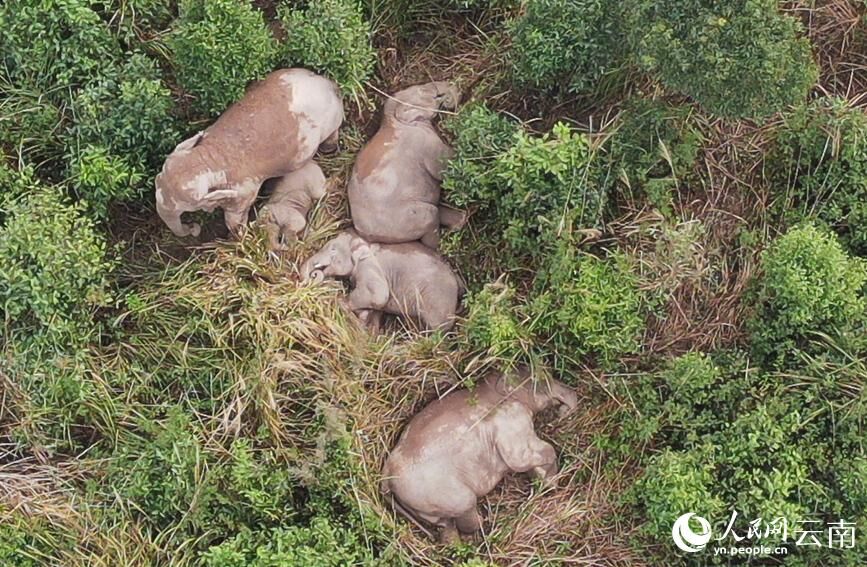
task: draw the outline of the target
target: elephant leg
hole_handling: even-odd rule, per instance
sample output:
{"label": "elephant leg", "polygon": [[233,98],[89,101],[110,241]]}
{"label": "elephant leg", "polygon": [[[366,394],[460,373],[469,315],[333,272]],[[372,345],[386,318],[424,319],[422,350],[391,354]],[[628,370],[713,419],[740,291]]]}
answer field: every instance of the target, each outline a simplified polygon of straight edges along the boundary
{"label": "elephant leg", "polygon": [[231,234],[237,237],[241,235],[246,225],[248,218],[249,208],[245,208],[241,210],[237,209],[224,209],[224,217],[225,223]]}
{"label": "elephant leg", "polygon": [[467,534],[472,534],[481,530],[481,520],[476,507],[474,507],[455,519],[455,524],[460,533]]}
{"label": "elephant leg", "polygon": [[438,207],[439,211],[439,217],[441,225],[451,230],[457,230],[463,227],[467,221],[467,213],[447,206],[441,205]]}
{"label": "elephant leg", "polygon": [[270,219],[265,225],[265,230],[269,240],[269,244],[272,250],[286,250],[286,246],[281,243],[281,228],[277,223]]}
{"label": "elephant leg", "polygon": [[307,224],[306,216],[296,209],[287,209],[284,213],[282,228],[284,239],[290,232],[293,239],[304,230]]}
{"label": "elephant leg", "polygon": [[439,243],[440,237],[438,229],[434,229],[423,235],[421,239],[421,243],[430,248],[434,250],[438,250]]}
{"label": "elephant leg", "polygon": [[456,528],[454,519],[449,519],[442,522],[439,537],[440,544],[453,544],[460,543],[461,539],[458,531]]}
{"label": "elephant leg", "polygon": [[377,337],[381,332],[383,312],[379,310],[364,310],[363,316],[359,315],[362,322],[370,334]]}
{"label": "elephant leg", "polygon": [[538,438],[535,433],[533,426],[532,418],[528,416],[515,416],[510,424],[508,435],[501,435],[496,440],[497,451],[507,466],[514,472],[529,472],[543,481],[557,473],[557,458],[555,449],[548,443]]}

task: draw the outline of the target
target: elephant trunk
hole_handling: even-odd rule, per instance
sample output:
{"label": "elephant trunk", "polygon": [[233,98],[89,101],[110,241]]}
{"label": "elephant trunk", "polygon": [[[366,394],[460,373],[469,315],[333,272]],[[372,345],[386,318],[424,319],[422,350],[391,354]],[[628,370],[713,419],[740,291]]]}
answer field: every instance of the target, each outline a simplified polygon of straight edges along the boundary
{"label": "elephant trunk", "polygon": [[325,278],[323,270],[318,268],[314,268],[314,263],[312,258],[302,265],[301,272],[302,283],[306,284],[311,283],[318,284],[322,282]]}

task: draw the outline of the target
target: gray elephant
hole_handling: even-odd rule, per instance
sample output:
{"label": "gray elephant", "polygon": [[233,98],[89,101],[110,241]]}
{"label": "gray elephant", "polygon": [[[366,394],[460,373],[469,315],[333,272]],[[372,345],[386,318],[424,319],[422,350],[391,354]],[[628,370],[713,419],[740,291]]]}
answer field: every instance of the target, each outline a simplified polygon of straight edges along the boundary
{"label": "gray elephant", "polygon": [[277,181],[267,203],[259,212],[259,219],[265,228],[268,235],[271,248],[275,250],[286,250],[288,242],[294,241],[307,224],[306,216],[315,201],[326,195],[326,178],[318,165],[312,160],[299,169],[285,175]]}
{"label": "gray elephant", "polygon": [[512,375],[493,371],[473,390],[457,390],[431,403],[413,417],[385,462],[381,487],[384,496],[392,498],[396,508],[423,527],[424,522],[440,527],[443,542],[458,539],[458,533],[473,534],[481,528],[477,507],[478,499],[486,495],[510,472],[527,472],[543,480],[549,479],[558,471],[556,452],[550,444],[538,438],[534,430],[533,417],[537,413],[559,403],[561,415],[577,407],[577,394],[562,383],[552,380],[537,383],[525,368]]}
{"label": "gray elephant", "polygon": [[168,157],[155,181],[156,189],[155,195],[158,214],[177,236],[198,235],[200,228],[196,223],[186,224],[181,221],[182,213],[223,208],[227,227],[235,234],[244,226],[263,181],[295,171],[309,162],[319,147],[326,151],[336,149],[338,132],[343,120],[343,106],[338,88],[332,81],[303,69],[286,69],[274,72],[248,89],[244,97],[224,112],[213,125],[178,145]]}
{"label": "gray elephant", "polygon": [[382,313],[396,314],[420,320],[427,328],[447,330],[452,327],[462,287],[458,279],[447,263],[436,253],[417,242],[387,245],[370,243],[353,230],[346,230],[330,241],[301,267],[303,281],[315,281],[327,277],[349,277],[353,288],[348,297],[349,308],[372,330],[377,332]]}
{"label": "gray elephant", "polygon": [[348,197],[354,226],[360,235],[372,242],[385,243],[398,243],[418,240],[435,250],[438,246],[440,225],[456,229],[465,222],[465,214],[440,205],[442,173],[446,162],[453,154],[453,150],[441,140],[431,123],[440,109],[455,109],[459,100],[460,93],[453,85],[443,82],[432,82],[427,84],[410,87],[395,94],[384,105],[382,122],[378,131],[358,155],[348,185]]}

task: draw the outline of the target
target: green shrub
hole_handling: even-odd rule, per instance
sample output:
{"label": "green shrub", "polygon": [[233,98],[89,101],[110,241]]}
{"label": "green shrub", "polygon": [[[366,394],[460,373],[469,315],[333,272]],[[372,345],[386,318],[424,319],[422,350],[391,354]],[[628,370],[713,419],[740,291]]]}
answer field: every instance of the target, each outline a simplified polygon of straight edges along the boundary
{"label": "green shrub", "polygon": [[370,42],[370,28],[364,17],[362,8],[358,0],[316,0],[305,3],[305,8],[297,8],[297,2],[281,3],[279,10],[280,18],[287,35],[283,48],[283,57],[289,66],[304,66],[324,74],[336,82],[344,93],[360,94],[363,90],[363,84],[370,76],[376,63],[376,54]]}
{"label": "green shrub", "polygon": [[472,293],[464,300],[468,310],[465,332],[471,346],[478,349],[486,349],[491,355],[513,360],[517,359],[528,350],[531,340],[521,317],[521,309],[516,300],[514,289],[508,285],[498,282],[486,285],[480,292]]}
{"label": "green shrub", "polygon": [[510,148],[514,138],[520,130],[520,125],[500,114],[490,110],[482,104],[474,103],[463,107],[457,115],[450,117],[443,122],[443,127],[453,138],[454,157],[447,163],[443,178],[443,187],[451,201],[458,206],[463,207],[479,203],[490,206],[502,193],[490,163]]}
{"label": "green shrub", "polygon": [[276,43],[265,23],[261,12],[242,0],[181,0],[179,17],[176,26],[168,40],[173,56],[177,79],[182,87],[194,97],[194,106],[198,111],[214,116],[240,98],[249,82],[260,78],[272,69],[276,53]]}
{"label": "green shrub", "polygon": [[79,91],[72,104],[73,123],[70,129],[71,143],[77,146],[94,145],[103,147],[111,153],[129,161],[132,166],[157,168],[178,139],[178,133],[173,115],[174,103],[170,92],[160,78],[159,72],[153,61],[140,54],[134,54],[121,66],[109,68],[97,79],[89,83]]}
{"label": "green shrub", "polygon": [[[656,536],[661,540],[670,533],[675,520],[684,513],[692,512],[712,521],[726,513],[729,503],[721,500],[715,492],[715,480],[712,464],[699,453],[685,453],[666,450],[652,457],[640,480],[633,489],[638,495],[644,510],[644,517],[648,520],[643,530],[651,536]],[[698,526],[692,526],[698,532]]]}
{"label": "green shrub", "polygon": [[0,232],[0,307],[8,320],[21,324],[35,322],[48,329],[62,330],[70,324],[89,322],[95,308],[105,304],[109,295],[108,278],[114,263],[107,259],[108,247],[103,237],[96,231],[91,220],[84,215],[84,206],[80,204],[70,205],[61,195],[57,189],[33,187],[26,195],[19,199],[5,203],[6,218]]}
{"label": "green shrub", "polygon": [[148,437],[126,441],[112,462],[109,472],[110,483],[123,502],[133,505],[137,517],[160,530],[172,527],[180,532],[178,536],[198,534],[205,539],[201,546],[228,536],[243,526],[275,526],[294,521],[296,483],[288,466],[279,460],[276,453],[270,450],[254,450],[247,440],[239,439],[222,455],[205,446],[201,432],[180,408],[172,407],[166,420],[142,422],[139,427]]}
{"label": "green shrub", "polygon": [[542,136],[534,136],[512,125],[483,107],[468,107],[445,127],[457,136],[454,145],[456,153],[445,170],[443,186],[450,200],[460,206],[475,205],[492,220],[495,233],[501,233],[512,259],[507,265],[512,268],[519,266],[521,258],[537,258],[549,249],[543,245],[562,235],[567,235],[578,229],[597,226],[601,220],[606,201],[604,188],[596,182],[591,166],[592,152],[587,138],[560,122]]}
{"label": "green shrub", "polygon": [[840,498],[833,495],[833,480],[821,464],[841,449],[831,431],[836,428],[832,411],[821,411],[814,403],[816,393],[786,388],[781,378],[751,366],[744,355],[719,355],[714,359],[695,352],[677,358],[655,373],[624,381],[622,393],[635,409],[621,419],[621,440],[656,448],[645,461],[647,466],[629,495],[645,517],[644,533],[661,544],[667,542],[673,520],[682,514],[692,511],[710,520],[717,534],[724,529],[733,508],[738,514],[737,531],[745,531],[748,520],[786,517],[790,524],[812,512],[837,514]]}
{"label": "green shrub", "polygon": [[37,163],[59,161],[63,152],[61,135],[64,121],[64,111],[52,99],[33,87],[19,86],[0,77],[0,90],[3,94],[0,98],[0,153],[4,150],[11,155],[20,155],[30,163]]}
{"label": "green shrub", "polygon": [[106,65],[114,60],[120,50],[108,27],[90,7],[91,2],[84,0],[6,0],[0,7],[0,48],[6,69],[12,79],[19,83],[32,85],[57,98],[63,98],[69,87],[82,84],[98,76]]}
{"label": "green shrub", "polygon": [[327,518],[315,517],[310,521],[309,526],[294,526],[266,531],[243,531],[234,537],[210,549],[203,554],[204,565],[211,567],[268,567],[278,565],[290,565],[300,567],[342,567],[348,565],[370,565],[373,560],[371,552],[352,530],[333,525],[333,521]]}
{"label": "green shrub", "polygon": [[812,334],[819,333],[835,336],[843,335],[864,319],[867,306],[864,296],[864,287],[867,280],[867,266],[862,259],[848,257],[833,234],[809,224],[805,224],[791,229],[772,243],[762,255],[760,275],[754,285],[755,314],[748,325],[754,351],[761,357],[776,357],[778,362],[782,362],[786,355],[798,348],[804,348]]}
{"label": "green shrub", "polygon": [[691,120],[691,108],[647,99],[632,99],[621,114],[618,126],[607,142],[607,158],[623,191],[632,196],[643,195],[653,206],[670,215],[673,195],[680,184],[691,175],[703,140],[701,133]]}
{"label": "green shrub", "polygon": [[87,146],[69,158],[70,185],[81,203],[86,206],[91,217],[102,222],[108,218],[109,207],[112,203],[127,200],[136,195],[138,186],[145,176],[123,158],[109,154],[105,148],[98,146]]}
{"label": "green shrub", "polygon": [[801,36],[801,26],[797,19],[781,14],[776,0],[705,0],[687,3],[677,0],[637,0],[628,27],[632,47],[641,66],[657,75],[662,84],[668,88],[692,97],[710,112],[725,117],[761,118],[802,100],[817,80],[818,74],[809,42]]}
{"label": "green shrub", "polygon": [[638,278],[628,257],[617,253],[604,260],[579,252],[574,245],[561,240],[556,251],[548,258],[544,269],[536,280],[534,293],[530,303],[530,310],[533,315],[530,326],[534,332],[550,338],[554,351],[563,362],[570,362],[587,355],[594,355],[602,365],[609,367],[615,364],[622,356],[638,352],[640,345],[639,340],[645,324],[642,313],[644,297],[638,288]]}
{"label": "green shrub", "polygon": [[102,9],[104,19],[109,22],[121,41],[128,45],[145,40],[168,27],[173,17],[172,10],[173,0],[101,0],[103,4]]}
{"label": "green shrub", "polygon": [[584,92],[596,90],[601,77],[621,65],[623,61],[623,42],[619,41],[616,25],[618,11],[614,5],[600,0],[530,0],[527,4],[524,14],[511,25],[509,32],[512,44],[511,58],[514,68],[514,77],[518,83],[546,90],[567,86],[571,91]]}
{"label": "green shrub", "polygon": [[766,160],[776,187],[788,189],[780,205],[793,208],[785,213],[790,217],[817,217],[837,231],[845,243],[854,251],[862,255],[867,253],[867,117],[861,109],[849,107],[844,100],[822,98],[808,105],[802,105],[786,117],[784,125],[777,133],[774,149]]}

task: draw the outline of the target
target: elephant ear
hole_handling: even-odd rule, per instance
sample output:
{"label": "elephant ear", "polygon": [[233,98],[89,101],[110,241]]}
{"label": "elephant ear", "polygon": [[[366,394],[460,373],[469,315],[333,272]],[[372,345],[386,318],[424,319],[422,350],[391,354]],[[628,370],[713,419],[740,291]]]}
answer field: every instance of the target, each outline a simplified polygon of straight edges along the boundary
{"label": "elephant ear", "polygon": [[175,147],[174,152],[183,152],[188,151],[192,149],[198,145],[204,136],[204,132],[201,131],[196,134],[185,140],[180,143]]}
{"label": "elephant ear", "polygon": [[434,111],[431,109],[426,109],[406,103],[399,103],[395,111],[395,117],[400,123],[411,124],[428,120],[430,115]]}

